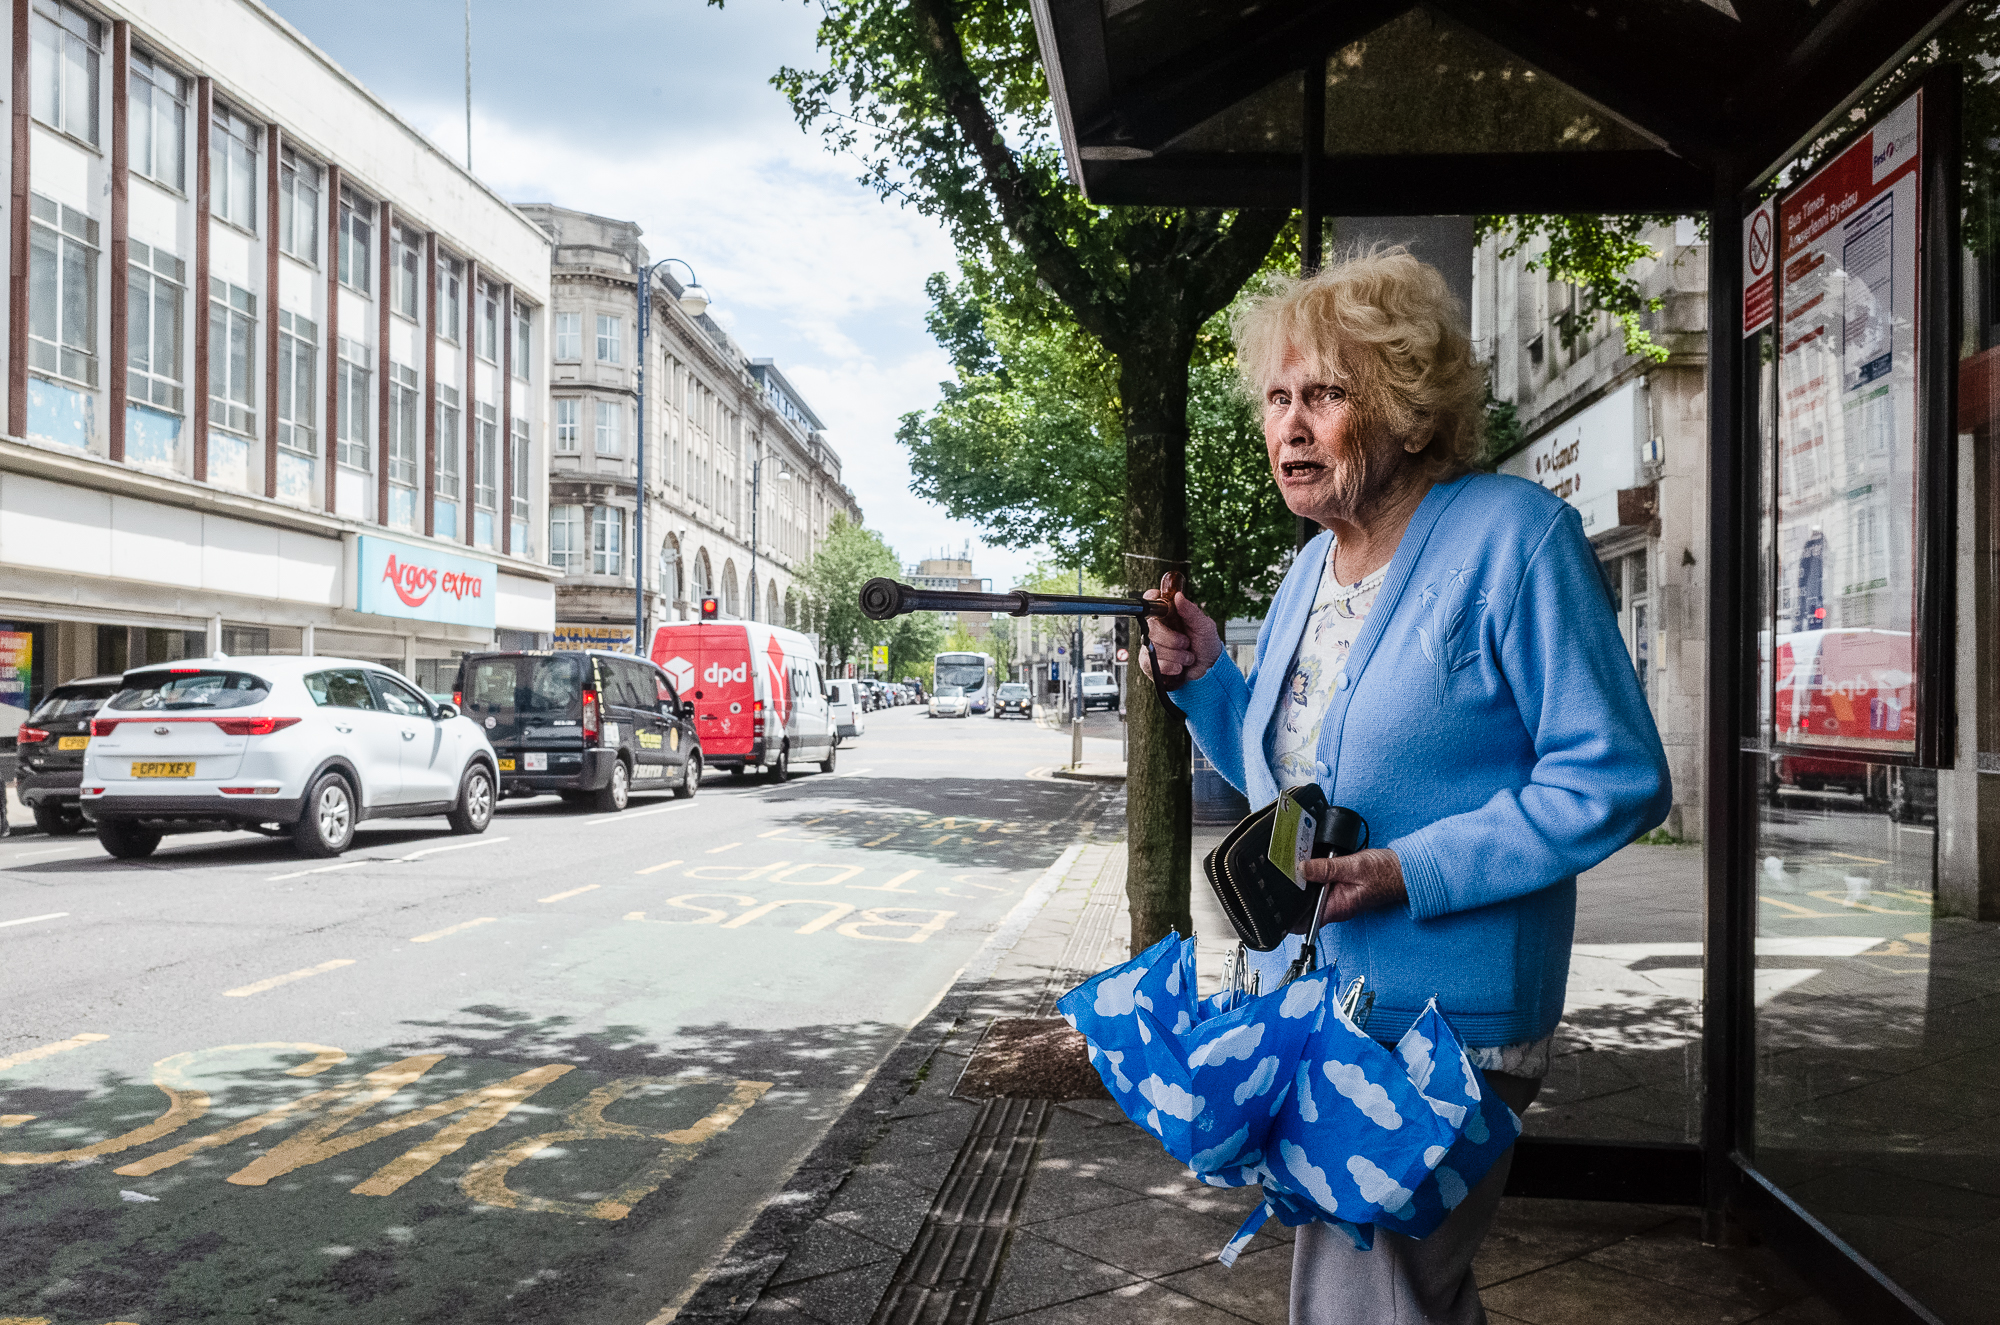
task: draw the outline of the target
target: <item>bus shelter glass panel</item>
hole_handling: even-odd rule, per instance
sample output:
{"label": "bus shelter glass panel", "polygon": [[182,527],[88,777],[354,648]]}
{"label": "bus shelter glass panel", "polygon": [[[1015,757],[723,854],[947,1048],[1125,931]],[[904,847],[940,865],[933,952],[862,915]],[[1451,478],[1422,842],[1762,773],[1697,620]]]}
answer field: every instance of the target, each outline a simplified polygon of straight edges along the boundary
{"label": "bus shelter glass panel", "polygon": [[[1991,456],[2000,406],[1990,365],[2000,345],[2000,318],[1994,317],[1993,126],[2000,125],[2000,91],[1975,55],[1995,47],[1994,3],[1965,10],[1917,62],[1863,99],[1858,120],[1786,174],[1778,203],[1781,274],[1774,336],[1763,343],[1767,436],[1763,666],[1755,739],[1745,741],[1757,797],[1756,1079],[1755,1164],[1795,1201],[1947,1323],[1992,1320],[1991,1256],[2000,1249],[2000,885],[2000,780],[1992,731],[1995,660]],[[1891,162],[1912,151],[1962,153],[1960,292],[1958,483],[1953,527],[1959,571],[1956,678],[1947,694],[1912,697],[1907,597],[1913,573],[1902,527],[1914,508],[1901,476],[1917,442],[1909,406],[1923,408],[1923,378],[1907,374],[1923,318],[1950,319],[1951,308],[1914,306],[1917,189],[1894,189]],[[1916,143],[1911,99],[1926,65],[1963,60],[1964,141]],[[1944,771],[1911,766],[1912,702],[1955,705],[1957,752]],[[1828,171],[1840,175],[1839,214],[1820,224],[1785,201],[1812,200]]]}

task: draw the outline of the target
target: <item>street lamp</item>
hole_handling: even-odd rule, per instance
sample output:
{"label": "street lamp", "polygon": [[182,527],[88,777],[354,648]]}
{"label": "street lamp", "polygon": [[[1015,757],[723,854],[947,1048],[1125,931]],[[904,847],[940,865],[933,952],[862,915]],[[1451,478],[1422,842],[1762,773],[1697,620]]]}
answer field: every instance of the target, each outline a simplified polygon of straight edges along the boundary
{"label": "street lamp", "polygon": [[[750,578],[751,596],[749,619],[754,621],[757,608],[755,575],[758,551],[759,533],[759,519],[761,512],[760,488],[761,470],[764,459],[761,455],[753,461],[753,496],[751,517],[749,574]],[[792,477],[794,472],[786,459],[779,457],[779,480]]]}
{"label": "street lamp", "polygon": [[647,346],[651,309],[651,280],[655,269],[676,262],[688,269],[689,280],[677,302],[690,318],[702,315],[711,303],[690,263],[677,258],[666,258],[638,268],[637,359],[636,371],[637,399],[637,435],[635,447],[635,513],[632,544],[635,591],[635,656],[646,656],[644,582],[647,557],[644,536],[644,515],[646,499],[646,388]]}

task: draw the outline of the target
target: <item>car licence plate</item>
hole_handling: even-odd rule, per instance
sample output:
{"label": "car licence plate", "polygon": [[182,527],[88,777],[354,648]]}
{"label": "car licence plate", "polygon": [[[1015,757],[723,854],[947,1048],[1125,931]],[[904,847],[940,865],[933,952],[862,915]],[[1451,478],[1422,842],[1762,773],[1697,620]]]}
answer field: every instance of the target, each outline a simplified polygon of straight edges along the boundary
{"label": "car licence plate", "polygon": [[89,736],[65,736],[58,739],[58,749],[62,751],[82,750],[88,746],[90,740]]}
{"label": "car licence plate", "polygon": [[131,766],[131,777],[136,778],[188,778],[195,775],[195,762],[134,762]]}
{"label": "car licence plate", "polygon": [[546,752],[528,752],[523,755],[524,767],[526,771],[546,771],[548,766],[548,756]]}
{"label": "car licence plate", "polygon": [[516,761],[511,758],[502,758],[498,760],[499,771],[504,772],[512,772],[516,771]]}

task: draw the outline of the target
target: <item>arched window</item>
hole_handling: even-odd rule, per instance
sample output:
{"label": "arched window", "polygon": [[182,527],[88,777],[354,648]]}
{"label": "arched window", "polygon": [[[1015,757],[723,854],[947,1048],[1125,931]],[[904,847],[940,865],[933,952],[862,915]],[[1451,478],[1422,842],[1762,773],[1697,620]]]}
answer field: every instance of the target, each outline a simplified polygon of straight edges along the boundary
{"label": "arched window", "polygon": [[693,598],[697,601],[711,596],[713,592],[713,582],[710,563],[705,548],[697,551],[693,564],[694,584]]}
{"label": "arched window", "polygon": [[776,623],[785,619],[780,616],[779,598],[775,583],[767,585],[767,603],[766,620],[771,623]]}
{"label": "arched window", "polygon": [[726,559],[722,574],[721,597],[722,614],[728,617],[741,619],[737,573],[732,559]]}
{"label": "arched window", "polygon": [[795,629],[799,628],[799,602],[796,592],[788,589],[785,596],[784,605],[784,619],[787,627]]}
{"label": "arched window", "polygon": [[679,553],[677,540],[671,533],[661,544],[659,567],[659,590],[671,603],[683,601]]}

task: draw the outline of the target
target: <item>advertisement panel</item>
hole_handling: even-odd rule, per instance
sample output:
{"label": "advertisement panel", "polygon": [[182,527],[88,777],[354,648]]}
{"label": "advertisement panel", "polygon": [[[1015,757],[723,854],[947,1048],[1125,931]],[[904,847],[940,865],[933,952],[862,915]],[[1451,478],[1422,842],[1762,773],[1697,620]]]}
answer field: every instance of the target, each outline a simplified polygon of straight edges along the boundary
{"label": "advertisement panel", "polygon": [[1586,534],[1598,534],[1619,524],[1618,491],[1635,486],[1638,394],[1637,381],[1627,383],[1581,413],[1559,425],[1499,465],[1500,472],[1525,477],[1544,486],[1579,510]]}
{"label": "advertisement panel", "polygon": [[1775,725],[1780,742],[1881,754],[1914,752],[1918,720],[1914,646],[1917,519],[1917,351],[1921,96],[1918,92],[1779,201],[1778,453],[1776,466]]}
{"label": "advertisement panel", "polygon": [[[33,656],[33,637],[32,632],[0,629],[0,735],[11,735],[26,717],[30,708]],[[4,785],[0,783],[0,794],[4,794]]]}
{"label": "advertisement panel", "polygon": [[633,652],[634,627],[600,624],[558,623],[554,627],[551,647],[558,651],[600,650],[629,653]]}
{"label": "advertisement panel", "polygon": [[489,628],[495,627],[498,581],[496,564],[369,534],[358,538],[356,610],[363,612],[411,620]]}

